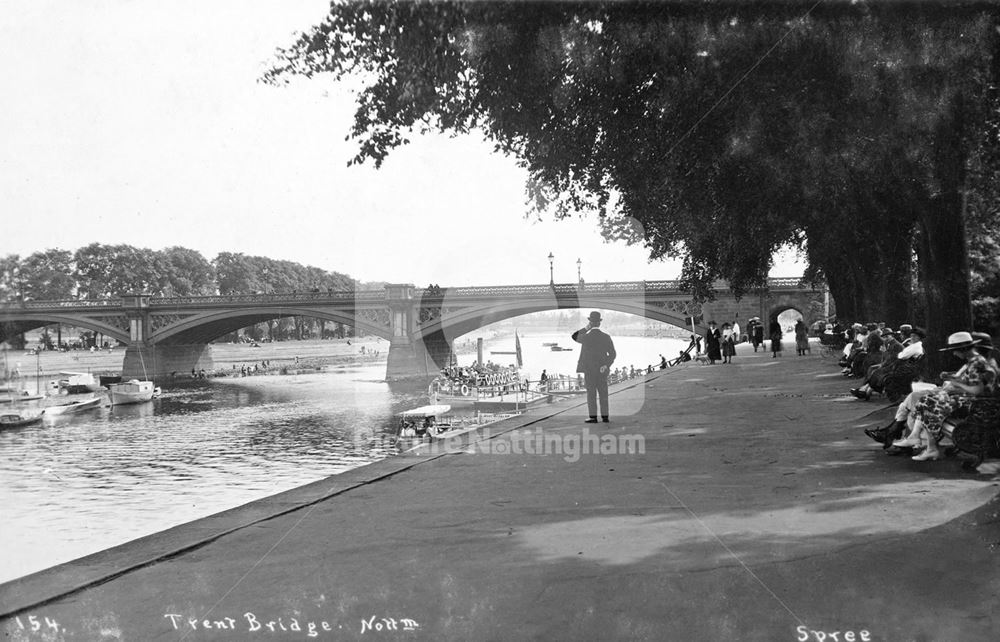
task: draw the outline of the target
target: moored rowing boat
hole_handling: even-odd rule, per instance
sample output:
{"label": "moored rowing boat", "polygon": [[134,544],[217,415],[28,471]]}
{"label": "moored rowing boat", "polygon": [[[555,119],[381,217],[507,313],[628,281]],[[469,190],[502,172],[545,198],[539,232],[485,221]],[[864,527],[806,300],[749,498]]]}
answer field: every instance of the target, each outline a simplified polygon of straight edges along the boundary
{"label": "moored rowing boat", "polygon": [[43,411],[39,409],[20,409],[13,411],[6,411],[0,414],[0,429],[18,428],[36,423],[42,420]]}
{"label": "moored rowing boat", "polygon": [[102,398],[96,396],[88,399],[78,399],[65,404],[49,406],[44,408],[44,414],[48,416],[70,414],[98,408],[101,404]]}

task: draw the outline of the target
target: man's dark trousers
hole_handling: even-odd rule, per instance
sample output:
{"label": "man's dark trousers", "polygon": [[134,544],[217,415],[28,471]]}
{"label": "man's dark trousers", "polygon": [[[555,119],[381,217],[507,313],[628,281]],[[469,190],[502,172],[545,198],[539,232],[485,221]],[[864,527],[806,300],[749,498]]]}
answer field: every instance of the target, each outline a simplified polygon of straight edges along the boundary
{"label": "man's dark trousers", "polygon": [[586,389],[588,413],[591,418],[597,418],[598,402],[598,396],[600,401],[601,415],[603,419],[609,417],[609,403],[608,380],[607,373],[602,373],[595,371],[589,371],[584,373],[584,381]]}

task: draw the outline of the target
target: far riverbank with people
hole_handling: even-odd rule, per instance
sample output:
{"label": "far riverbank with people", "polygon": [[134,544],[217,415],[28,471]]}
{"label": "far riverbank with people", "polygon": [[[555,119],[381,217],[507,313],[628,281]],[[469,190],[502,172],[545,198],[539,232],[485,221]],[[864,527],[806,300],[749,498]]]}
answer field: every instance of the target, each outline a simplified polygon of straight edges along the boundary
{"label": "far riverbank with people", "polygon": [[[283,370],[317,370],[329,366],[346,366],[386,361],[390,342],[377,336],[360,338],[249,343],[217,343],[210,346],[215,368],[205,376],[231,376],[242,368],[257,365],[260,372],[278,374]],[[36,377],[44,382],[63,372],[78,372],[114,376],[121,374],[126,347],[119,346],[111,349],[58,351],[43,350],[36,353],[18,350],[7,350],[7,368],[13,372],[16,368],[26,389],[34,390]],[[177,377],[191,377],[191,373],[177,373]],[[259,364],[268,363],[266,369]]]}

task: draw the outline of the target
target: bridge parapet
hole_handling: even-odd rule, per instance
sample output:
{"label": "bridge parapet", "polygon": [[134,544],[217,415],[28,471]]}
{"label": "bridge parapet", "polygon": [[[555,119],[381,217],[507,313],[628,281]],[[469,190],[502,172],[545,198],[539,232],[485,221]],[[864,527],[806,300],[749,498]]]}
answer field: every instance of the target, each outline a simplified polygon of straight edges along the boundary
{"label": "bridge parapet", "polygon": [[0,310],[22,310],[26,309],[39,310],[74,308],[113,308],[117,309],[121,308],[123,304],[122,299],[93,299],[47,300],[8,302],[4,302],[0,303]]}
{"label": "bridge parapet", "polygon": [[440,296],[463,298],[477,298],[488,296],[514,297],[519,296],[533,296],[554,294],[575,294],[582,291],[591,294],[637,293],[654,291],[661,292],[680,292],[679,281],[630,281],[628,282],[608,282],[578,285],[574,283],[562,284],[514,285],[506,286],[476,286],[443,288]]}
{"label": "bridge parapet", "polygon": [[[584,292],[590,295],[625,294],[647,293],[652,294],[682,294],[681,282],[677,280],[651,280],[647,281],[601,282],[579,284],[575,283],[491,286],[474,286],[442,288],[432,291],[424,290],[423,298],[479,298],[487,296],[505,297],[571,294]],[[768,278],[768,289],[803,289],[801,278],[795,277],[785,278]],[[716,284],[716,289],[723,290],[727,288],[726,283],[721,281]]]}
{"label": "bridge parapet", "polygon": [[150,307],[171,307],[179,304],[194,305],[210,305],[289,303],[316,302],[342,302],[347,301],[382,302],[386,301],[386,293],[382,290],[363,291],[312,292],[290,293],[248,294],[178,297],[158,297],[150,299]]}

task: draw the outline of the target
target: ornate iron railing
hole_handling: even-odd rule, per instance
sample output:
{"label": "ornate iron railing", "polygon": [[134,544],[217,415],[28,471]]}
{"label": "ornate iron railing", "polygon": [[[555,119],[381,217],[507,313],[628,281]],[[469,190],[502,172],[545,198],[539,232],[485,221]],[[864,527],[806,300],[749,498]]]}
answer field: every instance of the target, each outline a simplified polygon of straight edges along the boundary
{"label": "ornate iron railing", "polygon": [[384,290],[363,290],[361,291],[311,292],[291,293],[241,294],[206,296],[174,297],[153,297],[149,299],[150,307],[164,307],[175,306],[179,304],[194,305],[223,304],[262,304],[283,303],[364,301],[362,302],[383,301],[387,298]]}
{"label": "ornate iron railing", "polygon": [[111,308],[118,309],[122,307],[122,300],[120,299],[82,299],[60,300],[21,301],[13,302],[6,302],[0,303],[0,309],[18,310],[19,309],[40,309],[63,308]]}

